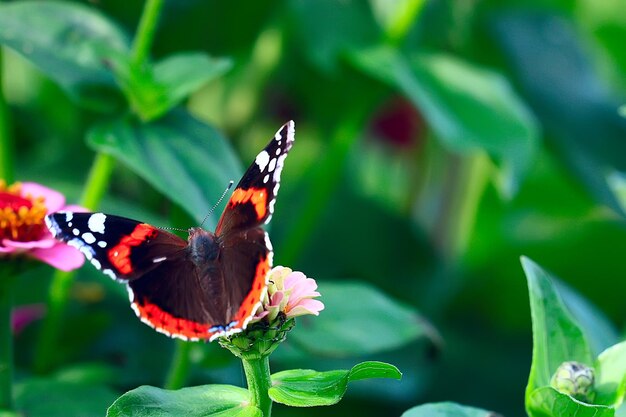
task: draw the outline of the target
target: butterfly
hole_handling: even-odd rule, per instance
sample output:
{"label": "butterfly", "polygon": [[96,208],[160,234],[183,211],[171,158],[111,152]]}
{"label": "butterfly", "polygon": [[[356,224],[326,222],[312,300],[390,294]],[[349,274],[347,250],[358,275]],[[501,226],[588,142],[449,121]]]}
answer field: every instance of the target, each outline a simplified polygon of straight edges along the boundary
{"label": "butterfly", "polygon": [[291,121],[281,127],[269,143],[256,157],[235,188],[219,220],[214,233],[196,227],[189,229],[187,240],[157,227],[132,219],[101,213],[57,212],[46,216],[46,225],[54,237],[80,250],[98,270],[127,286],[131,307],[142,321],[167,336],[193,341],[231,335],[244,330],[257,311],[267,290],[269,272],[272,267],[273,250],[268,234],[262,227],[271,220],[284,162],[295,138],[295,123]]}

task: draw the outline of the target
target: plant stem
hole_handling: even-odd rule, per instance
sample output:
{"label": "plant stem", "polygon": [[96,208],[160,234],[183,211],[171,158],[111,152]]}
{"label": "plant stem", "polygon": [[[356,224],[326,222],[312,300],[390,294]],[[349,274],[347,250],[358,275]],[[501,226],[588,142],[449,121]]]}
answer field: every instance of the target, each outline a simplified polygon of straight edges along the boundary
{"label": "plant stem", "polygon": [[3,50],[0,46],[0,179],[4,179],[9,184],[15,180],[14,175],[14,145],[10,127],[10,117],[8,108],[4,94],[2,83],[3,78]]}
{"label": "plant stem", "polygon": [[245,374],[249,391],[251,395],[251,404],[259,408],[262,412],[263,417],[268,417],[271,415],[272,401],[269,396],[268,391],[271,386],[271,381],[269,363],[269,356],[264,356],[259,359],[242,359]]}
{"label": "plant stem", "polygon": [[13,272],[13,268],[9,268],[4,264],[0,276],[0,372],[0,410],[11,410],[13,406],[12,393],[13,369],[13,349],[12,326],[11,318],[13,285],[14,279]]}
{"label": "plant stem", "polygon": [[191,363],[190,358],[190,351],[193,343],[176,339],[175,350],[169,370],[164,385],[165,389],[178,389],[184,386],[188,378]]}
{"label": "plant stem", "polygon": [[132,62],[138,66],[144,65],[149,55],[156,28],[161,12],[163,4],[163,0],[146,0],[132,47]]}
{"label": "plant stem", "polygon": [[[58,270],[54,273],[50,287],[46,316],[43,322],[39,341],[36,348],[34,368],[36,372],[41,373],[48,372],[52,366],[62,319],[69,296],[70,289],[75,276],[75,271],[68,272]],[[114,166],[115,160],[107,154],[99,153],[95,157],[81,200],[79,204],[93,211],[98,206],[107,189]]]}

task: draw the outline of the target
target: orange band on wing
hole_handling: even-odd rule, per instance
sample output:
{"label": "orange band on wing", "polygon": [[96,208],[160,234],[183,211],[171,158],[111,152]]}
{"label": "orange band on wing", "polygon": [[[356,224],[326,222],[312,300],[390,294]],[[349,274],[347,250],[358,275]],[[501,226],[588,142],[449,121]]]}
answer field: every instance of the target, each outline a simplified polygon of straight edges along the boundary
{"label": "orange band on wing", "polygon": [[132,304],[136,307],[136,314],[144,321],[148,323],[156,329],[166,332],[170,336],[176,336],[194,340],[201,339],[209,339],[213,333],[209,330],[212,326],[181,318],[177,318],[165,311],[155,304],[146,302],[142,305],[136,302]]}
{"label": "orange band on wing", "polygon": [[119,243],[108,251],[108,257],[113,266],[119,270],[123,274],[128,274],[132,272],[133,268],[130,260],[131,248],[137,246],[149,239],[155,238],[158,232],[155,228],[147,224],[143,223],[137,225],[131,234],[122,238]]}
{"label": "orange band on wing", "polygon": [[257,307],[257,303],[259,303],[267,285],[267,276],[270,270],[269,258],[266,256],[257,266],[254,280],[250,291],[243,301],[233,320],[238,322],[235,327],[242,328],[245,320],[252,317]]}
{"label": "orange band on wing", "polygon": [[253,204],[258,219],[261,219],[265,217],[267,210],[267,200],[268,194],[266,189],[262,188],[254,188],[244,189],[238,188],[233,193],[229,201],[228,206],[233,207],[238,204],[242,204],[250,202]]}

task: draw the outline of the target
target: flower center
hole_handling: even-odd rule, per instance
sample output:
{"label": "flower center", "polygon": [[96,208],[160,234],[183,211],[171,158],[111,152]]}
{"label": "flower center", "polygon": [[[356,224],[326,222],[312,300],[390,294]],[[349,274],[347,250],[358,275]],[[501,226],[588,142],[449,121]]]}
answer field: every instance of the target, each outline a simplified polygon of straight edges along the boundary
{"label": "flower center", "polygon": [[1,242],[5,239],[16,241],[26,242],[39,239],[45,229],[44,222],[44,218],[46,214],[46,208],[43,197],[34,197],[29,194],[23,196],[21,193],[21,184],[17,183],[7,186],[5,180],[0,180],[0,246],[3,246]]}

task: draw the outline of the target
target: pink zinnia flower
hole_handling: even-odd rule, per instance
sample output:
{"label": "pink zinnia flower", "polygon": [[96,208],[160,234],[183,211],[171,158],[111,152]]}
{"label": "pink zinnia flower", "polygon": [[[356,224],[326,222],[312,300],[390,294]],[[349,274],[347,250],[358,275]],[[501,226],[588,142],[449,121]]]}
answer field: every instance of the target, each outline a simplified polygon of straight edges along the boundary
{"label": "pink zinnia flower", "polygon": [[85,211],[81,208],[76,206],[65,206],[65,196],[56,191],[35,183],[16,183],[8,186],[4,180],[0,180],[0,257],[6,257],[18,255],[24,255],[32,257],[49,264],[55,268],[67,271],[80,267],[84,262],[84,257],[79,251],[54,239],[44,224],[44,218],[46,214],[64,209],[71,211]]}
{"label": "pink zinnia flower", "polygon": [[271,323],[282,312],[289,318],[310,314],[319,316],[319,312],[324,309],[323,303],[313,298],[321,296],[317,290],[317,284],[315,280],[311,278],[307,278],[302,272],[294,271],[287,267],[277,266],[270,271],[268,291],[266,298],[263,302],[262,308],[252,320],[257,321],[267,317]]}

